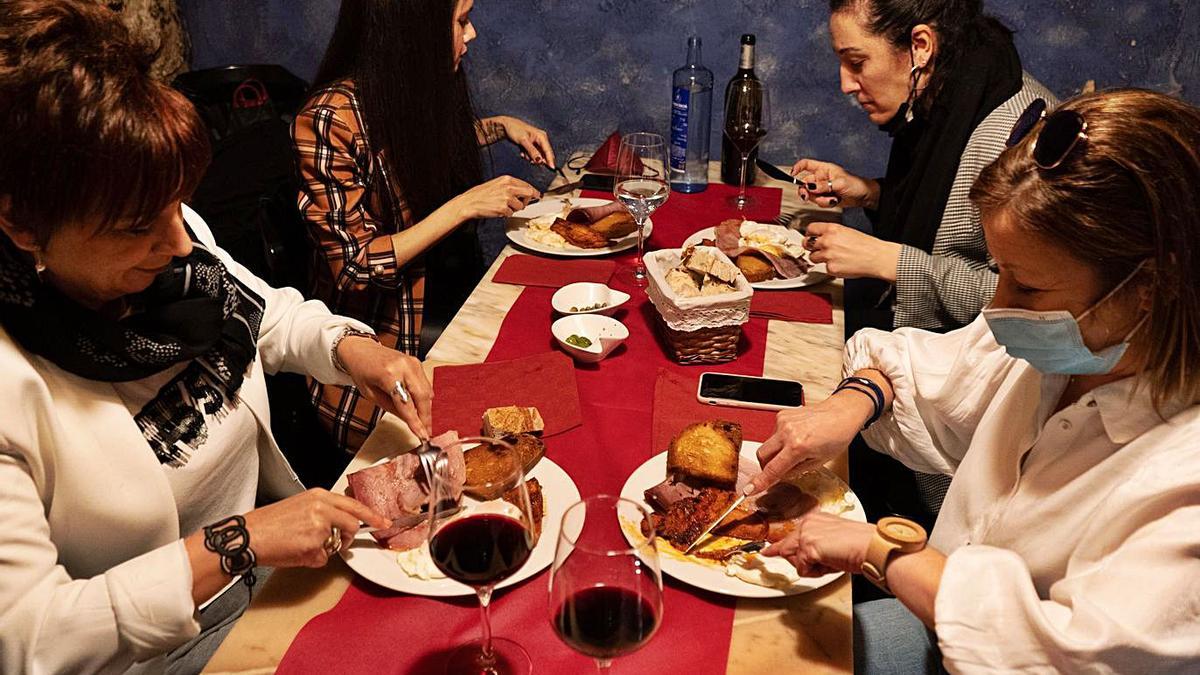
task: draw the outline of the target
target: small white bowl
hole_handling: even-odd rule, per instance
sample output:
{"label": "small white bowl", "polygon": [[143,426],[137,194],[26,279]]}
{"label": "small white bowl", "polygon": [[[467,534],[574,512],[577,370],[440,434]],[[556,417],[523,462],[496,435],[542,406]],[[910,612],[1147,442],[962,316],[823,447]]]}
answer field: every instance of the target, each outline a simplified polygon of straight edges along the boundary
{"label": "small white bowl", "polygon": [[[564,316],[552,323],[552,332],[560,347],[578,361],[586,363],[596,363],[607,357],[612,351],[629,337],[629,331],[622,323],[612,318],[593,314]],[[576,335],[589,339],[592,344],[586,349],[567,343],[567,338]]]}
{"label": "small white bowl", "polygon": [[[603,284],[587,282],[577,282],[561,287],[552,297],[552,307],[558,313],[569,316],[595,314],[610,316],[616,312],[618,308],[630,299],[629,294],[611,288]],[[592,307],[598,304],[604,304],[604,307],[583,311],[571,311],[572,307],[579,308]]]}

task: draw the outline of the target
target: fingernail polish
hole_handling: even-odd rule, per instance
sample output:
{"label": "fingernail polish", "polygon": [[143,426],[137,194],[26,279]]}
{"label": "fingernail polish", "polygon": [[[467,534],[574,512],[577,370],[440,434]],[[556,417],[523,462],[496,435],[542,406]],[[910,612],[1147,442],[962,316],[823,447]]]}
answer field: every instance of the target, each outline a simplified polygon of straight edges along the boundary
{"label": "fingernail polish", "polygon": [[816,183],[807,183],[806,187],[810,190],[814,190],[815,191],[818,187]]}
{"label": "fingernail polish", "polygon": [[836,197],[831,199],[831,206],[835,206],[839,204],[840,200]]}
{"label": "fingernail polish", "polygon": [[800,193],[800,197],[803,201],[807,201],[808,197],[807,198],[807,194],[802,193],[801,195]]}

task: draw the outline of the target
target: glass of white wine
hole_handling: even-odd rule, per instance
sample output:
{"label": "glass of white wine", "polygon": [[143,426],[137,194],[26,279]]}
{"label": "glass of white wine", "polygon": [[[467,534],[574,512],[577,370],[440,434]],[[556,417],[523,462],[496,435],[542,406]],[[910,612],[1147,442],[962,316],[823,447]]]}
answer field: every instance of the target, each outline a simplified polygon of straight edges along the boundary
{"label": "glass of white wine", "polygon": [[616,180],[614,184],[614,197],[623,205],[633,218],[637,227],[637,254],[633,274],[633,283],[639,287],[647,285],[647,276],[643,261],[644,245],[644,226],[650,215],[666,201],[670,193],[666,143],[661,135],[645,132],[637,132],[623,136],[618,153]]}

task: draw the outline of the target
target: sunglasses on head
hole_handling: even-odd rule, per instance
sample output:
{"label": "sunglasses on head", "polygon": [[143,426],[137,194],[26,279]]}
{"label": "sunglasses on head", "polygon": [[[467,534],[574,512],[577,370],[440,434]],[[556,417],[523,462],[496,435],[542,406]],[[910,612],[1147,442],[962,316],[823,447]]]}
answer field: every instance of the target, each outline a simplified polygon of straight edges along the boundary
{"label": "sunglasses on head", "polygon": [[1033,144],[1032,157],[1036,167],[1045,170],[1051,170],[1061,165],[1080,142],[1088,139],[1086,132],[1088,125],[1080,114],[1071,110],[1060,110],[1046,116],[1047,104],[1040,98],[1033,101],[1016,121],[1006,144],[1009,147],[1015,146],[1027,136],[1040,121],[1044,123]]}

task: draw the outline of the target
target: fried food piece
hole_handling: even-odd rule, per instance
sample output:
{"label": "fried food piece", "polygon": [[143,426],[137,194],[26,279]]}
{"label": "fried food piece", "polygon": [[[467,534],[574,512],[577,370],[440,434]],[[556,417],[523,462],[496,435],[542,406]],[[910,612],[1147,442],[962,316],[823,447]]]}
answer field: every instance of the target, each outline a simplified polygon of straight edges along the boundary
{"label": "fried food piece", "polygon": [[667,464],[667,474],[695,485],[709,485],[728,490],[734,490],[738,476],[739,454],[742,442],[742,429],[739,423],[720,420],[710,420],[686,426],[672,441],[668,449]]}
{"label": "fried food piece", "polygon": [[[464,456],[466,467],[466,484],[463,491],[467,495],[480,500],[489,500],[499,498],[504,491],[504,482],[510,466],[503,457],[501,448],[485,443],[465,452]],[[545,455],[545,446],[541,439],[529,434],[518,434],[506,439],[512,443],[526,472],[531,468]]]}
{"label": "fried food piece", "polygon": [[[525,484],[530,498],[530,517],[535,544],[540,537],[542,530],[542,523],[545,513],[543,492],[539,481],[535,478],[527,480]],[[503,494],[502,499],[507,502],[521,508],[518,489],[514,488]]]}
{"label": "fried food piece", "polygon": [[619,239],[630,234],[636,230],[636,224],[632,216],[627,212],[623,210],[606,215],[590,224],[593,231],[609,240]]}
{"label": "fried food piece", "polygon": [[551,226],[551,230],[561,236],[574,246],[587,249],[603,248],[608,245],[608,240],[593,229],[588,225],[570,222],[558,218]]}
{"label": "fried food piece", "polygon": [[[664,513],[649,515],[650,523],[656,527],[658,535],[682,551],[692,544],[708,526],[714,520],[733,503],[737,496],[735,492],[705,487],[698,496],[680,500]],[[713,535],[737,537],[744,539],[764,539],[767,534],[767,525],[762,516],[744,507],[738,508],[723,519],[721,524],[713,530]]]}
{"label": "fried food piece", "polygon": [[744,253],[735,257],[734,261],[737,266],[746,277],[748,281],[752,283],[771,280],[778,276],[776,270],[768,261],[757,255],[750,253]]}
{"label": "fried food piece", "polygon": [[536,407],[503,406],[505,407],[489,408],[484,412],[482,432],[485,436],[502,437],[516,434],[527,433],[540,436],[544,429],[544,421]]}

